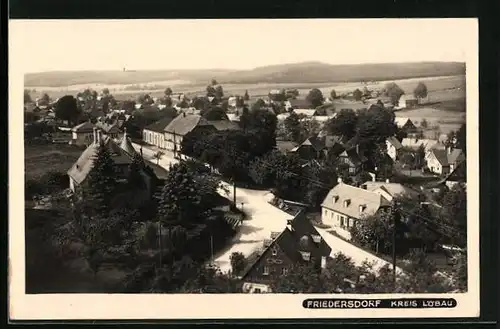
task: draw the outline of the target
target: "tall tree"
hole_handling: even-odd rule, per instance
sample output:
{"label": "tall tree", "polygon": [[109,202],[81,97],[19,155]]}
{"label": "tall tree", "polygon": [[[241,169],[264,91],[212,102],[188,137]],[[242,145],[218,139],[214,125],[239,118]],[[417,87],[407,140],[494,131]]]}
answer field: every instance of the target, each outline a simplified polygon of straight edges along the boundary
{"label": "tall tree", "polygon": [[306,99],[312,106],[314,108],[315,108],[322,105],[324,101],[324,97],[322,93],[319,89],[315,88],[311,90],[310,91],[307,96]]}
{"label": "tall tree", "polygon": [[294,112],[292,112],[284,121],[284,125],[286,130],[286,134],[289,139],[294,142],[299,143],[304,142],[301,140],[303,135],[302,133],[302,129],[300,120],[299,115],[298,115]]}
{"label": "tall tree", "polygon": [[337,98],[337,94],[335,90],[333,88],[330,93],[331,98],[332,100]]}
{"label": "tall tree", "polygon": [[203,117],[208,120],[211,121],[228,120],[228,117],[225,111],[220,107],[212,107],[206,110],[203,110],[200,112]]}
{"label": "tall tree", "polygon": [[245,93],[243,99],[246,101],[248,101],[250,98],[248,91],[249,90],[245,90]]}
{"label": "tall tree", "polygon": [[424,98],[426,98],[428,93],[427,87],[424,83],[420,82],[419,82],[415,89],[413,93],[415,97],[416,98],[420,101]]}
{"label": "tall tree", "polygon": [[360,101],[362,98],[363,94],[361,90],[358,89],[354,90],[353,95],[353,96],[356,101]]}
{"label": "tall tree", "polygon": [[390,98],[392,103],[393,104],[397,104],[400,98],[404,93],[404,92],[396,83],[392,82],[387,84],[386,83],[384,90],[384,94]]}
{"label": "tall tree", "polygon": [[72,95],[67,95],[60,98],[57,102],[55,107],[55,111],[56,117],[62,120],[66,120],[70,123],[75,123],[80,114],[81,113],[76,100]]}
{"label": "tall tree", "polygon": [[451,242],[463,247],[467,245],[467,193],[465,185],[461,184],[457,184],[444,195],[443,200],[443,207],[440,215],[442,226],[450,238]]}
{"label": "tall tree", "polygon": [[457,143],[456,143],[458,148],[462,149],[463,152],[466,153],[466,142],[467,138],[466,127],[466,123],[463,123],[460,127],[456,134]]}
{"label": "tall tree", "polygon": [[355,136],[356,132],[356,127],[358,118],[356,114],[353,110],[349,109],[342,109],[337,115],[337,116],[327,121],[325,125],[327,130],[329,134],[333,135],[344,136],[347,138],[351,138]]}
{"label": "tall tree", "polygon": [[130,189],[139,189],[143,188],[145,184],[143,176],[141,174],[141,170],[142,170],[144,166],[144,161],[143,159],[140,155],[136,154],[133,156],[133,160],[129,167],[127,180],[128,186],[129,184]]}
{"label": "tall tree", "polygon": [[24,92],[24,104],[31,103],[32,101],[31,95],[29,90],[25,89]]}
{"label": "tall tree", "polygon": [[243,254],[239,252],[233,252],[230,257],[231,266],[233,275],[237,276],[241,275],[246,266],[246,260]]}
{"label": "tall tree", "polygon": [[172,89],[169,87],[167,87],[164,92],[165,97],[170,98],[173,93]]}
{"label": "tall tree", "polygon": [[324,283],[317,268],[315,267],[313,262],[306,264],[301,264],[299,263],[295,264],[289,268],[286,274],[281,276],[279,280],[275,280],[271,285],[271,288],[274,293],[319,293],[324,291]]}
{"label": "tall tree", "polygon": [[215,89],[215,97],[219,100],[221,100],[224,96],[224,94],[223,89],[221,85],[218,85]]}
{"label": "tall tree", "polygon": [[117,186],[117,180],[114,162],[108,149],[103,143],[98,148],[95,160],[94,159],[93,167],[88,176],[86,187],[84,190],[84,196],[85,204],[92,208],[98,215],[107,216],[110,211],[111,201]]}

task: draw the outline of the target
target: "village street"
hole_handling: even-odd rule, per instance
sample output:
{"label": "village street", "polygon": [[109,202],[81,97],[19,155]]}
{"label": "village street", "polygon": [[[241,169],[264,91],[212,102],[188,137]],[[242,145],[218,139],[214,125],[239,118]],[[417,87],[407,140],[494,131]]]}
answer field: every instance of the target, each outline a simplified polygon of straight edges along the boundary
{"label": "village street", "polygon": [[[272,196],[269,191],[264,191],[236,187],[236,201],[238,208],[242,209],[247,215],[246,219],[239,227],[238,232],[227,247],[214,256],[214,263],[224,272],[231,270],[230,257],[233,252],[240,252],[246,257],[262,246],[265,239],[269,239],[271,232],[280,232],[285,228],[287,220],[293,218],[293,216],[275,207],[268,202]],[[331,257],[339,252],[341,252],[352,259],[357,265],[361,265],[365,260],[374,264],[374,268],[377,269],[387,264],[387,262],[335,236],[323,229],[317,228],[318,231],[332,249]],[[178,162],[174,157],[172,152],[162,150],[164,153],[158,164],[168,170],[170,164]],[[157,160],[152,156],[159,150],[152,146],[142,145],[143,157],[157,164]],[[223,183],[224,188],[219,189],[220,194],[232,201],[233,199],[233,188],[231,184]],[[133,143],[133,145],[139,153],[141,145]]]}

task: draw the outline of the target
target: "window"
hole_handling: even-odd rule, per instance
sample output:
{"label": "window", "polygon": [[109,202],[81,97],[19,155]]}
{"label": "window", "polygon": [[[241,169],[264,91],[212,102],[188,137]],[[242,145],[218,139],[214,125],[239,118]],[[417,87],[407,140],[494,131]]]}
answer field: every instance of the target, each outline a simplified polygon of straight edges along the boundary
{"label": "window", "polygon": [[282,267],[282,275],[287,275],[288,271],[288,268],[284,267],[283,269]]}
{"label": "window", "polygon": [[327,216],[328,215],[328,211],[326,208],[324,211],[324,215]]}
{"label": "window", "polygon": [[331,214],[331,218],[333,219],[334,215],[333,211]]}
{"label": "window", "polygon": [[254,291],[254,293],[261,293],[261,289],[259,288],[255,288]]}
{"label": "window", "polygon": [[275,246],[272,250],[272,255],[275,256],[278,254],[278,251],[276,247]]}
{"label": "window", "polygon": [[344,216],[340,216],[340,226],[343,227],[344,227]]}
{"label": "window", "polygon": [[263,275],[269,275],[269,268],[268,266],[264,266],[263,269]]}

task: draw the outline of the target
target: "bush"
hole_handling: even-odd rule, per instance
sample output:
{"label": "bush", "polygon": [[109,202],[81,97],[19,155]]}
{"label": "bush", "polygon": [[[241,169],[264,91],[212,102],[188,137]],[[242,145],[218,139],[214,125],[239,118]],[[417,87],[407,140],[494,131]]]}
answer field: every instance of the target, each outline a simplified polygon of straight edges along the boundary
{"label": "bush", "polygon": [[230,257],[231,266],[233,274],[237,276],[242,274],[242,273],[246,266],[246,260],[243,254],[239,252],[233,252]]}
{"label": "bush", "polygon": [[63,190],[69,186],[69,176],[65,173],[54,171],[50,171],[36,179],[30,179],[26,180],[25,185],[25,199],[31,199],[37,195],[44,195],[52,193]]}

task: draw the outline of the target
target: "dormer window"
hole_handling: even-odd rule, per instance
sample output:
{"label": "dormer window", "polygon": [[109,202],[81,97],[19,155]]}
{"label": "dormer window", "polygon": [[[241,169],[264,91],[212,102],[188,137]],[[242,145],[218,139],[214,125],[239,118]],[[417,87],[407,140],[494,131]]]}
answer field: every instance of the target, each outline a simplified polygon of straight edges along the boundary
{"label": "dormer window", "polygon": [[351,201],[350,199],[345,199],[344,202],[344,206],[345,208],[349,206]]}
{"label": "dormer window", "polygon": [[333,199],[333,203],[336,203],[338,201],[339,197],[338,195],[334,195],[332,199]]}
{"label": "dormer window", "polygon": [[311,253],[310,252],[306,252],[302,251],[300,252],[303,259],[303,260],[307,261],[311,261],[310,260]]}
{"label": "dormer window", "polygon": [[359,205],[359,212],[361,213],[365,211],[366,207],[366,205],[362,204],[363,205]]}
{"label": "dormer window", "polygon": [[321,236],[319,235],[312,235],[312,238],[314,242],[315,243],[319,244],[321,241]]}

